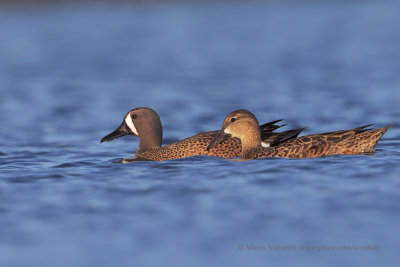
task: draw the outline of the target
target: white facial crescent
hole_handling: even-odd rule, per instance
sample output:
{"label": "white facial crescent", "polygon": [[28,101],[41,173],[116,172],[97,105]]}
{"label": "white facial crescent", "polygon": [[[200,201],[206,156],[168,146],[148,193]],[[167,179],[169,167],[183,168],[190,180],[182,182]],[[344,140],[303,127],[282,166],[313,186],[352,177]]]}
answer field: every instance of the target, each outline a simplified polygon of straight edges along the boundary
{"label": "white facial crescent", "polygon": [[131,131],[137,135],[139,135],[137,129],[135,127],[134,123],[133,123],[131,115],[130,114],[125,118],[125,122]]}

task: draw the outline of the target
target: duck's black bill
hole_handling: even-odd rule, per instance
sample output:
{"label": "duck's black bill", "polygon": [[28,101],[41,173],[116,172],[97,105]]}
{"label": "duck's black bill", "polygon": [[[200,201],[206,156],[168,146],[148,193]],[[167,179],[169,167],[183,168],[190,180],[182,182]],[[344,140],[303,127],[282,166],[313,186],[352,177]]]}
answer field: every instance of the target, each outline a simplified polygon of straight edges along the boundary
{"label": "duck's black bill", "polygon": [[208,151],[212,148],[216,146],[231,137],[231,135],[230,134],[226,134],[222,131],[221,130],[209,144],[206,149]]}
{"label": "duck's black bill", "polygon": [[125,128],[127,128],[123,125],[120,126],[120,127],[111,133],[106,136],[102,138],[100,142],[102,143],[104,142],[108,142],[123,136],[130,134]]}

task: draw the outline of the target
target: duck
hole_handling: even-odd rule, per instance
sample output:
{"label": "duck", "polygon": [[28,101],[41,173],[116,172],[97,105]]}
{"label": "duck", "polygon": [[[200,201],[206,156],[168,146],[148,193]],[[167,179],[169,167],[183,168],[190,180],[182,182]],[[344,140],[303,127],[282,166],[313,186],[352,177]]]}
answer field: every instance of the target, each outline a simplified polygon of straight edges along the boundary
{"label": "duck", "polygon": [[271,147],[264,147],[260,144],[261,138],[257,119],[249,110],[241,109],[232,112],[226,117],[220,131],[209,144],[206,149],[209,150],[216,146],[228,138],[236,138],[241,140],[241,154],[242,160],[248,160],[269,157],[294,158],[312,158],[335,155],[368,154],[373,153],[375,147],[382,136],[392,125],[387,126],[379,129],[370,129],[371,124],[348,130],[335,131],[309,135],[293,138],[287,141]]}
{"label": "duck", "polygon": [[[133,158],[125,158],[120,162],[125,163],[133,161],[160,161],[184,158],[188,157],[201,155],[228,158],[238,157],[241,153],[241,145],[239,139],[233,138],[228,138],[221,142],[213,148],[206,149],[211,140],[213,140],[219,131],[214,131],[204,132],[162,147],[162,139],[163,131],[160,117],[153,109],[146,107],[140,107],[133,109],[126,113],[120,126],[115,130],[101,139],[100,142],[109,142],[126,135],[136,136],[140,138],[139,146]],[[262,124],[258,129],[260,136],[260,146],[265,147],[272,147],[297,137],[304,129],[304,128],[285,131],[280,133],[276,133],[272,131],[287,125],[276,125],[281,119]]]}

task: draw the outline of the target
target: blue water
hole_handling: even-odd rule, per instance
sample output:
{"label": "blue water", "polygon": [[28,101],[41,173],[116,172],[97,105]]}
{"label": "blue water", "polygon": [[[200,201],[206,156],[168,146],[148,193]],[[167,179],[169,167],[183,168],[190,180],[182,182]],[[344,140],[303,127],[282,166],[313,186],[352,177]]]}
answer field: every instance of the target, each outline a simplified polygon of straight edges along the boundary
{"label": "blue water", "polygon": [[[342,265],[387,266],[398,260],[400,209],[400,123],[400,21],[398,1],[306,1],[272,2],[190,4],[180,3],[145,5],[24,6],[0,9],[0,266],[300,266]],[[204,157],[199,157],[163,162],[116,163],[122,158],[132,156],[139,144],[136,137],[124,137],[109,143],[99,144],[100,139],[117,127],[128,109],[146,105],[157,111],[163,123],[165,144],[205,131],[219,129],[227,113],[239,108],[249,109],[263,122],[286,118],[287,129],[308,126],[305,134],[351,128],[371,123],[379,127],[394,124],[380,142],[373,156],[337,156],[315,159],[268,159],[240,162]],[[290,246],[293,250],[271,250],[269,245]],[[369,245],[374,249],[354,251],[354,247]],[[323,246],[336,246],[334,250],[322,250]],[[353,250],[344,251],[342,246],[350,246]]]}

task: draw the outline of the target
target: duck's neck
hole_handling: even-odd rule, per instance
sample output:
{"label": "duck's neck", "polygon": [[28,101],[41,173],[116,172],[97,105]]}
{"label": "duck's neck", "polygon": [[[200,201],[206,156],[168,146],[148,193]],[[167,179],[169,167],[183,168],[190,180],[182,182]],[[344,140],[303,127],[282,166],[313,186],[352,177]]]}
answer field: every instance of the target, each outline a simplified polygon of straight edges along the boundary
{"label": "duck's neck", "polygon": [[258,150],[262,148],[261,143],[261,137],[259,129],[258,128],[256,129],[252,129],[247,132],[245,136],[242,136],[241,140],[242,148],[242,154],[243,158],[251,158],[251,154]]}
{"label": "duck's neck", "polygon": [[140,137],[140,141],[139,146],[137,152],[142,151],[144,151],[156,148],[160,148],[162,145],[162,129],[161,131],[157,131],[155,134],[151,135],[144,135]]}

